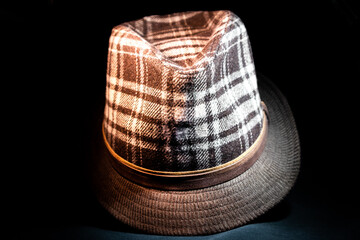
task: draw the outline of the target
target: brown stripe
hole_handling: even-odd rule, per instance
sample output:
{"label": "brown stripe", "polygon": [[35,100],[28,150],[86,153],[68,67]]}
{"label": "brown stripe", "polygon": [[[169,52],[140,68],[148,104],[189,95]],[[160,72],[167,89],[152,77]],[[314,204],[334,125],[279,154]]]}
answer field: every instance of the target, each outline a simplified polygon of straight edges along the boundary
{"label": "brown stripe", "polygon": [[[199,54],[197,53],[181,53],[183,54],[169,55],[168,56],[169,58],[174,59],[182,57],[188,57],[192,56],[192,58],[194,58]],[[176,61],[185,61],[183,60],[173,60]]]}
{"label": "brown stripe", "polygon": [[266,114],[264,114],[263,127],[259,136],[253,145],[245,152],[234,160],[222,165],[207,169],[182,172],[171,172],[157,171],[146,169],[130,163],[115,153],[107,142],[105,134],[103,141],[107,158],[118,173],[129,180],[137,184],[147,187],[165,190],[174,190],[178,191],[183,190],[189,190],[205,188],[223,183],[232,179],[240,175],[251,167],[261,155],[265,147],[268,129]]}

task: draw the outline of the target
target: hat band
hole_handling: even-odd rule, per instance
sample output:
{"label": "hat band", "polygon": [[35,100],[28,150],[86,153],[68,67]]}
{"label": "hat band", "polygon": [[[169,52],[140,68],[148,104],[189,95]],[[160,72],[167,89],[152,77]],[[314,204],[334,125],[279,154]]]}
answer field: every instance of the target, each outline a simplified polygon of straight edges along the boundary
{"label": "hat band", "polygon": [[223,183],[232,179],[242,174],[252,166],[261,155],[265,147],[268,129],[268,112],[265,104],[261,102],[262,107],[264,111],[263,122],[263,127],[258,137],[250,148],[248,149],[238,157],[224,164],[210,168],[198,170],[190,171],[171,172],[167,171],[160,171],[148,169],[141,167],[129,162],[117,154],[112,148],[108,142],[104,130],[104,125],[102,126],[103,142],[107,149],[106,153],[114,169],[121,175],[131,181],[142,186],[164,190],[191,190],[209,187]]}

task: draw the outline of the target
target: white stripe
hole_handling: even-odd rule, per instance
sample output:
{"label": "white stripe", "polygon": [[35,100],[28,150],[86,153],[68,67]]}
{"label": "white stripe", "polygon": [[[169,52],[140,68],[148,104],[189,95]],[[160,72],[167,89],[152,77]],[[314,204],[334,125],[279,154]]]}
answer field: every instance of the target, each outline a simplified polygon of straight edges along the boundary
{"label": "white stripe", "polygon": [[168,42],[161,44],[157,44],[157,48],[161,50],[169,48],[177,47],[179,48],[183,48],[184,46],[189,47],[191,47],[196,44],[196,45],[200,45],[205,46],[205,44],[209,41],[199,40],[189,40],[185,38],[181,39],[177,39],[170,42]]}
{"label": "white stripe", "polygon": [[[106,100],[112,103],[116,103],[115,104],[127,109],[133,109],[134,105],[134,103],[137,103],[140,99],[137,97],[124,93],[122,93],[120,97],[118,93],[114,100],[113,95],[110,95],[110,98]],[[161,105],[153,102],[147,101],[144,100],[142,104],[144,104],[144,110],[140,112],[137,108],[133,111],[138,113],[142,112],[146,115],[151,117],[155,114],[151,114],[152,112],[154,113],[158,112],[161,107]],[[116,92],[114,90],[110,89],[110,93]],[[150,113],[149,111],[148,113],[146,109],[151,109]]]}
{"label": "white stripe", "polygon": [[[187,58],[190,56],[184,56],[185,54],[189,54],[196,55],[203,49],[200,47],[196,47],[192,48],[180,48],[172,49],[164,51],[163,52],[167,57],[171,58],[172,56],[183,55],[182,58]],[[178,56],[177,58],[179,58]]]}
{"label": "white stripe", "polygon": [[235,38],[238,37],[240,38],[240,36],[242,33],[246,33],[246,29],[244,25],[244,24],[241,23],[240,20],[236,20],[231,23],[239,25],[237,26],[229,32],[228,32],[222,37],[221,42],[222,44],[225,43],[229,42]]}
{"label": "white stripe", "polygon": [[[141,56],[138,53],[130,52],[124,50],[120,50],[114,49],[109,48],[108,51],[111,52],[125,54],[138,57],[139,56]],[[144,55],[143,57],[144,59],[148,58],[153,59],[158,59],[162,57],[160,56],[156,56],[154,52],[154,55],[152,55],[148,53],[149,54]]]}
{"label": "white stripe", "polygon": [[[249,74],[250,79],[253,79],[250,81],[256,81],[255,70],[255,68],[253,64],[251,64],[243,68],[238,71],[234,72],[226,77],[226,78],[219,81],[208,89],[195,89],[194,95],[195,101],[201,101],[208,93],[208,92],[212,93],[211,92],[215,93],[216,92],[222,88],[227,84],[238,78],[243,78],[247,74]],[[237,89],[242,87],[242,84],[247,81],[243,81],[240,86],[233,86],[237,88]]]}
{"label": "white stripe", "polygon": [[[134,122],[134,120],[137,124],[137,131],[134,132],[140,133],[140,128],[141,130],[141,135],[144,136],[148,137],[155,138],[159,137],[161,132],[161,128],[158,124],[145,122],[140,119],[134,118],[129,115],[123,113],[112,109],[113,108],[109,108],[109,112],[110,116],[108,116],[105,113],[105,117],[109,117],[109,119],[117,125],[123,128],[132,130],[128,128],[128,124]],[[111,118],[112,114],[116,115],[115,120]],[[112,130],[116,130],[115,128]]]}
{"label": "white stripe", "polygon": [[[108,79],[108,82],[112,85],[116,86],[118,82],[119,84],[119,88],[123,87],[132,90],[136,92],[143,93],[156,97],[161,98],[165,100],[164,96],[169,92],[158,89],[150,87],[145,84],[136,83],[131,81],[128,81],[124,79],[118,79],[114,77],[107,75]],[[175,92],[173,93],[174,101],[181,101],[185,102],[185,98],[184,94]]]}
{"label": "white stripe", "polygon": [[[195,41],[199,41],[203,42],[204,46],[209,40],[209,37],[207,37],[201,36],[203,37],[197,36],[186,36],[188,37],[183,37],[184,41],[190,41],[194,42]],[[178,41],[177,37],[176,39],[171,38],[169,39],[159,40],[155,42],[151,43],[155,46],[158,46],[173,42]]]}
{"label": "white stripe", "polygon": [[[120,35],[123,35],[121,36],[125,37],[129,34],[128,32],[124,32],[118,31],[114,37],[113,38],[111,43],[115,46],[118,45],[119,40],[121,39],[117,38],[119,39],[115,38]],[[123,63],[124,62],[118,60],[121,60],[122,59],[118,59],[117,55],[115,58],[116,59],[120,62],[118,63],[120,64],[115,64],[115,68],[114,66],[111,70],[110,68],[110,74],[112,70],[117,70],[117,68],[120,68],[120,76],[122,76],[123,72]],[[111,142],[114,143],[115,143],[115,139],[113,133],[114,132],[110,132],[113,137],[111,138]],[[121,93],[113,93],[112,96],[113,94],[117,95],[121,95]],[[121,50],[123,46],[121,44],[120,46]],[[108,91],[108,94],[110,94],[110,91]],[[115,115],[111,115],[112,117]]]}
{"label": "white stripe", "polygon": [[[243,123],[242,129],[239,130],[239,132],[236,132],[227,136],[223,138],[217,139],[212,142],[213,147],[217,148],[229,143],[233,141],[240,141],[239,136],[243,136],[245,137],[249,131],[259,123],[261,122],[261,120],[260,116],[256,117],[255,117],[249,121],[245,126]],[[190,146],[193,150],[200,149],[206,149],[208,148],[208,144],[202,143],[197,143],[199,144],[194,144]],[[214,126],[216,124],[221,124],[218,120],[213,122]],[[204,128],[204,127],[200,125],[199,128]],[[230,130],[230,127],[226,128]],[[222,130],[226,132],[226,129]],[[246,146],[247,149],[250,146]]]}
{"label": "white stripe", "polygon": [[145,20],[149,22],[160,23],[169,23],[167,22],[172,21],[176,22],[181,21],[183,16],[185,16],[188,18],[190,18],[199,14],[200,13],[202,12],[198,11],[195,11],[197,12],[190,12],[182,14],[177,14],[173,15],[171,14],[164,17],[163,18],[158,15],[156,15],[144,17]]}
{"label": "white stripe", "polygon": [[112,39],[113,42],[115,43],[117,43],[113,45],[116,46],[119,44],[127,46],[135,47],[145,49],[150,49],[151,47],[149,43],[144,39],[140,37],[135,38],[137,39],[132,38],[128,38],[124,37],[114,36]]}
{"label": "white stripe", "polygon": [[[132,109],[134,105],[134,103],[138,103],[138,106],[134,109],[133,110],[134,113],[140,113],[146,116],[156,119],[160,119],[162,105],[149,101],[141,99],[137,97],[124,93],[122,93],[120,97],[118,93],[115,99],[113,92],[116,90],[110,89],[109,90],[110,94],[111,94],[107,100],[112,103],[116,103],[115,104],[127,109]],[[175,120],[181,120],[185,118],[184,113],[184,108],[182,107],[174,107],[175,116]],[[118,111],[115,112],[118,113]],[[164,95],[163,98],[165,97]]]}
{"label": "white stripe", "polygon": [[[127,135],[121,132],[114,128],[113,129],[110,125],[109,126],[105,120],[104,123],[104,127],[110,132],[113,137],[117,138],[127,143]],[[142,140],[138,146],[138,147],[155,151],[159,151],[159,146],[157,146],[157,144],[152,143],[143,141]],[[112,146],[113,148],[115,147],[113,146]]]}

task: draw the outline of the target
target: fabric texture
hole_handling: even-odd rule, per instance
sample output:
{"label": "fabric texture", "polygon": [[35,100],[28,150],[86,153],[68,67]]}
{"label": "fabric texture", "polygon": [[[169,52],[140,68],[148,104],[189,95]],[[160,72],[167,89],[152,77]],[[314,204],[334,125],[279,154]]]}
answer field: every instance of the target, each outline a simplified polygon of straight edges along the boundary
{"label": "fabric texture", "polygon": [[[274,85],[260,76],[259,88],[262,99],[267,104],[270,120],[267,142],[262,156],[248,170],[232,180],[215,186],[202,189],[187,191],[166,191],[149,188],[131,182],[114,169],[110,161],[105,157],[106,149],[96,148],[93,154],[94,162],[94,188],[99,202],[110,214],[123,223],[144,233],[164,235],[207,235],[226,231],[243,225],[263,214],[282,200],[290,190],[294,184],[298,174],[300,165],[300,146],[293,116],[286,100]],[[99,139],[101,139],[100,126],[99,127]]]}
{"label": "fabric texture", "polygon": [[[171,175],[204,172],[216,166],[220,168],[239,156],[255,144],[262,129],[267,129],[265,148],[249,168],[228,180],[207,187],[186,190],[157,188],[134,181],[123,172],[114,166],[119,158],[112,157],[102,135],[102,126],[98,126],[99,140],[93,150],[93,181],[94,191],[100,204],[117,219],[129,226],[147,233],[166,235],[202,235],[222,232],[245,224],[264,213],[282,200],[294,185],[300,167],[300,149],[296,126],[288,103],[276,86],[255,71],[249,40],[244,25],[238,17],[229,11],[189,12],[147,17],[114,27],[110,39],[109,46],[106,97],[103,122],[104,136],[112,150],[129,166],[135,165],[137,170]],[[261,101],[267,106],[268,114],[264,114]],[[267,125],[263,125],[263,119],[268,119]]]}
{"label": "fabric texture", "polygon": [[118,155],[130,162],[149,169],[167,171],[185,171],[203,169],[220,165],[236,158],[249,148],[257,138],[261,129],[262,115],[255,71],[248,37],[244,25],[237,16],[227,11],[216,11],[214,12],[189,12],[160,16],[152,16],[119,25],[113,28],[109,43],[106,101],[104,124],[108,141]]}

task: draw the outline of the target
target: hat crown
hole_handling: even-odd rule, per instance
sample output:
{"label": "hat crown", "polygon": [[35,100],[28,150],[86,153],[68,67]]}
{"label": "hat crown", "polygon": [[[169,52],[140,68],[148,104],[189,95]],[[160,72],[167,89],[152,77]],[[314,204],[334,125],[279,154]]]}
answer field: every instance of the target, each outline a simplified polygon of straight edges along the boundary
{"label": "hat crown", "polygon": [[152,16],[119,25],[113,28],[109,43],[107,74],[106,99],[104,114],[104,133],[109,144],[120,157],[138,166],[158,171],[187,171],[205,169],[221,165],[239,156],[253,144],[259,135],[262,127],[262,113],[254,65],[247,32],[241,20],[234,14],[228,11],[216,11],[212,12],[189,12],[160,16]]}

